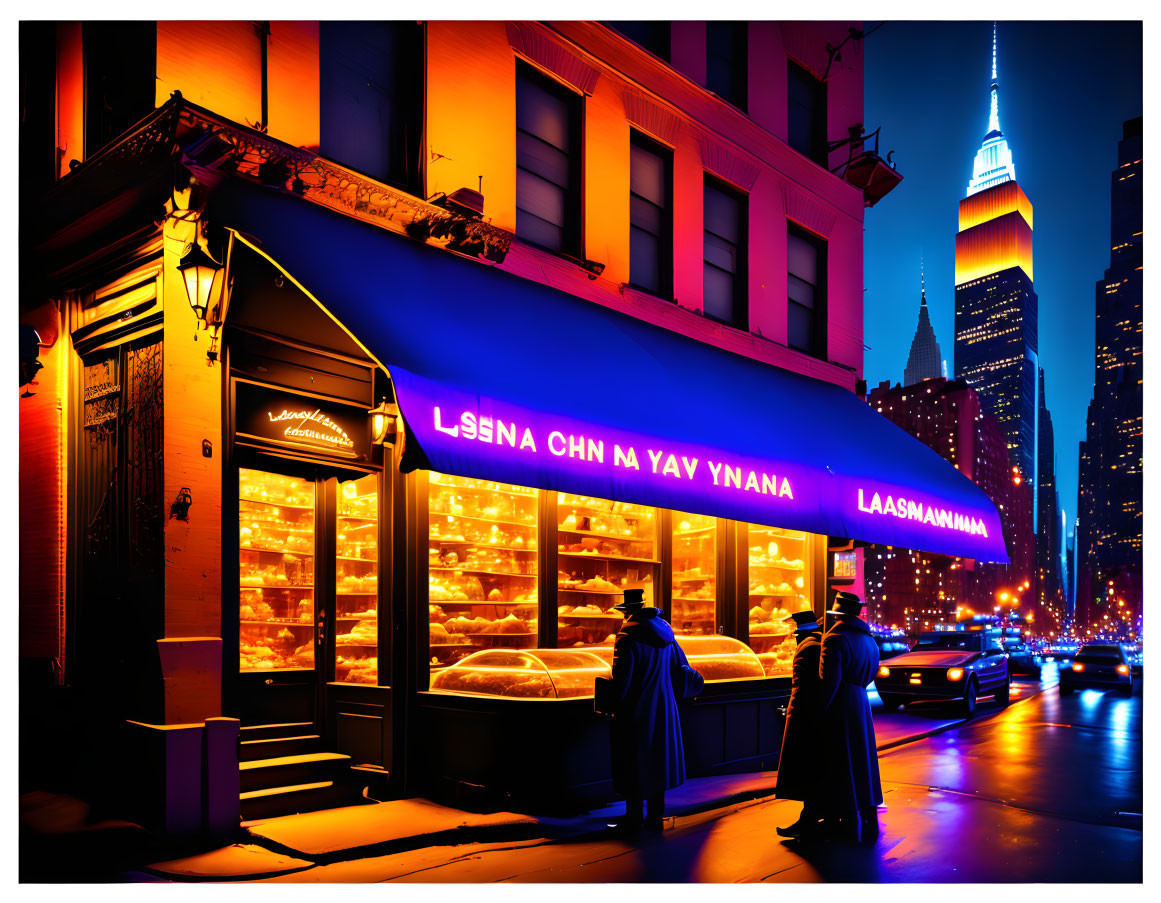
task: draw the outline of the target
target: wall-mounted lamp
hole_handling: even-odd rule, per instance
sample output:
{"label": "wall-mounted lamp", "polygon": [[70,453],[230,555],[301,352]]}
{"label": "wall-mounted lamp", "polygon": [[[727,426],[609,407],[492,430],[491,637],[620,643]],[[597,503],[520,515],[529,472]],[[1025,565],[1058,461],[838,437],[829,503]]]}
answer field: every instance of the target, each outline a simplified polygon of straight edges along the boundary
{"label": "wall-mounted lamp", "polygon": [[378,406],[370,411],[371,421],[372,441],[376,444],[384,444],[402,433],[403,427],[398,405],[393,403],[381,402]]}
{"label": "wall-mounted lamp", "polygon": [[176,268],[183,278],[187,294],[187,298],[199,322],[209,328],[207,321],[207,312],[209,303],[223,268],[222,265],[213,260],[195,240]]}

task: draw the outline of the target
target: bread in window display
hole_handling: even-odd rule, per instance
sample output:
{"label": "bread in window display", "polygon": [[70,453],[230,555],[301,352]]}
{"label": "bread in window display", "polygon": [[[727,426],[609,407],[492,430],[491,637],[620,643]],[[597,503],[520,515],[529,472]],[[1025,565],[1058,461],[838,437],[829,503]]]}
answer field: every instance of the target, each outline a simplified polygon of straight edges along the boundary
{"label": "bread in window display", "polygon": [[509,615],[497,621],[491,622],[488,627],[480,632],[485,633],[508,634],[529,633],[529,624],[524,619],[517,617],[514,613]]}
{"label": "bread in window display", "polygon": [[432,623],[437,623],[442,624],[448,620],[449,616],[439,605],[429,604],[429,621]]}
{"label": "bread in window display", "polygon": [[444,625],[439,623],[431,623],[429,626],[429,644],[444,644],[453,642],[453,638]]}

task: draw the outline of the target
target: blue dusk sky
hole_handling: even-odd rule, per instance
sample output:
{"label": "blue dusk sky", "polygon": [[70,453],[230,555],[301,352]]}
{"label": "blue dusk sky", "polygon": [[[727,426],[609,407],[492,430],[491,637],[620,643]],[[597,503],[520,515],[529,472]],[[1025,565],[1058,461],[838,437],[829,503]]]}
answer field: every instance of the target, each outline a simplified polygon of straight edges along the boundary
{"label": "blue dusk sky", "polygon": [[[1124,121],[1142,114],[1141,25],[1136,22],[998,22],[999,122],[1012,150],[1017,180],[1034,207],[1034,282],[1039,301],[1039,358],[1045,373],[1047,405],[1053,419],[1059,499],[1071,525],[1076,513],[1077,456],[1093,386],[1095,284],[1109,264],[1110,180]],[[885,379],[900,383],[919,313],[920,257],[925,265],[928,306],[949,376],[954,376],[954,257],[958,202],[965,196],[975,154],[986,132],[989,106],[992,22],[888,22],[865,39],[865,121],[868,132],[882,125],[880,153],[890,150],[904,181],[865,216],[865,377],[870,388]]]}

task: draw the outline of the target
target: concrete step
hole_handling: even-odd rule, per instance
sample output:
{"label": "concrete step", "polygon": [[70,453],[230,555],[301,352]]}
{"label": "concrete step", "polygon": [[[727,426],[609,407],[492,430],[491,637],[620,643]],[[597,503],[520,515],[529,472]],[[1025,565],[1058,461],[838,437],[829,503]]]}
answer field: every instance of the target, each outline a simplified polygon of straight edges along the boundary
{"label": "concrete step", "polygon": [[238,758],[243,762],[272,758],[300,755],[317,751],[322,739],[318,734],[305,734],[300,736],[275,737],[264,739],[241,739]]}
{"label": "concrete step", "polygon": [[345,777],[351,762],[350,756],[322,751],[302,754],[259,759],[239,763],[241,790],[245,792],[269,788],[337,780]]}
{"label": "concrete step", "polygon": [[301,722],[297,723],[279,723],[255,725],[243,725],[240,729],[240,738],[243,742],[255,740],[281,738],[314,734],[317,726],[312,722]]}
{"label": "concrete step", "polygon": [[272,818],[306,812],[310,812],[351,805],[364,801],[352,787],[340,782],[328,780],[270,787],[240,793],[241,814],[243,821]]}

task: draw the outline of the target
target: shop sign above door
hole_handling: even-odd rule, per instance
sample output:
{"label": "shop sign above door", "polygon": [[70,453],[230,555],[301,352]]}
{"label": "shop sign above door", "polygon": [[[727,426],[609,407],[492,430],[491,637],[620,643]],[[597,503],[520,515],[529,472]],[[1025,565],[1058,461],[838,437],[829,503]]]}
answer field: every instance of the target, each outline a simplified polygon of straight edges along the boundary
{"label": "shop sign above door", "polygon": [[242,439],[256,440],[267,444],[350,460],[367,461],[370,457],[370,426],[368,412],[357,407],[279,391],[239,381],[236,385],[236,435]]}

